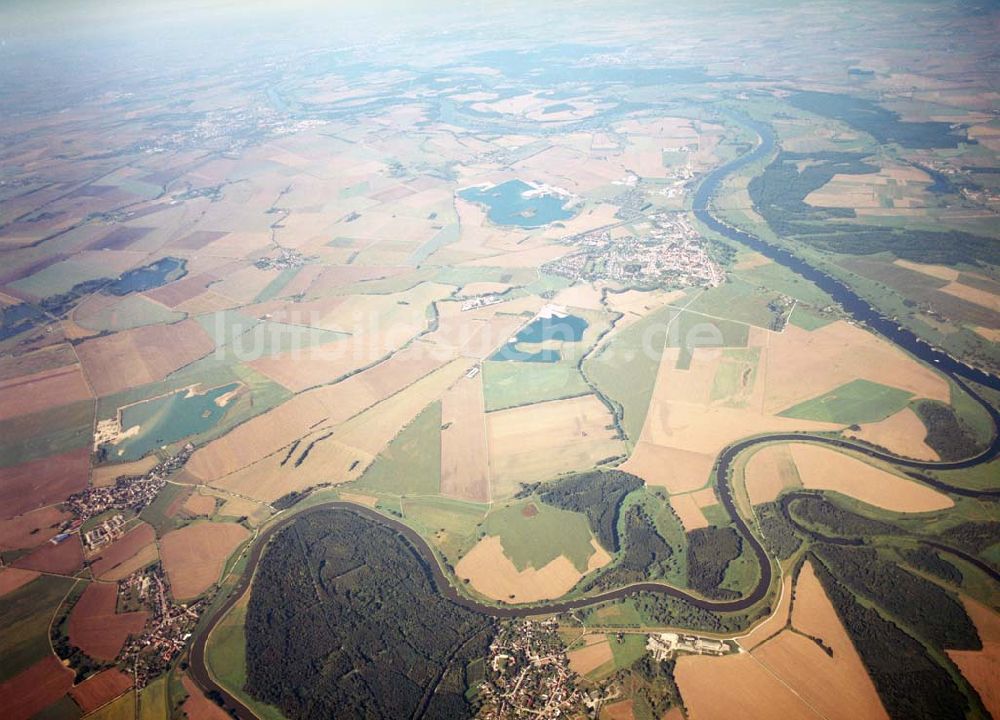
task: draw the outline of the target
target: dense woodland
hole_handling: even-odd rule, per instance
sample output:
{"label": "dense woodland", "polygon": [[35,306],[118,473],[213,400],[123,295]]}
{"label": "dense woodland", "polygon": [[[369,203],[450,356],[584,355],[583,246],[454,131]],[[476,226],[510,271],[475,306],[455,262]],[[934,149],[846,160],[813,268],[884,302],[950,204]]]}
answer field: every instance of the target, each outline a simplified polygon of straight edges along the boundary
{"label": "dense woodland", "polygon": [[821,495],[800,493],[784,496],[781,500],[787,512],[797,521],[826,535],[833,537],[856,537],[860,538],[877,535],[896,535],[903,534],[903,530],[894,524],[865,517],[843,509]]}
{"label": "dense woodland", "polygon": [[675,551],[658,532],[652,519],[640,505],[633,505],[625,512],[624,523],[625,542],[622,557],[615,565],[597,576],[584,589],[609,589],[649,579],[663,577],[677,560],[676,553],[683,552],[683,548]]}
{"label": "dense woodland", "polygon": [[860,596],[876,603],[905,625],[939,649],[978,650],[983,647],[975,628],[960,602],[949,593],[936,584],[912,574],[895,563],[885,559],[873,548],[824,545],[816,546],[815,552],[839,580]]}
{"label": "dense woodland", "polygon": [[890,716],[908,720],[960,720],[965,718],[968,705],[967,699],[954,683],[948,673],[932,659],[922,644],[883,617],[877,610],[863,605],[833,576],[822,562],[814,562],[816,573],[855,645]]}
{"label": "dense woodland", "polygon": [[780,502],[773,501],[759,505],[755,508],[763,541],[768,552],[779,560],[784,560],[792,556],[801,545],[802,541],[796,533],[794,528],[782,511]]}
{"label": "dense woodland", "polygon": [[792,105],[812,113],[838,120],[873,136],[879,144],[897,144],[909,148],[955,148],[966,141],[964,133],[953,129],[951,123],[934,121],[912,122],[902,120],[900,115],[873,102],[862,98],[841,94],[810,91],[800,91],[790,95],[788,100]]}
{"label": "dense woodland", "polygon": [[602,546],[610,552],[618,552],[620,545],[617,528],[621,504],[626,495],[642,486],[642,479],[620,470],[602,470],[572,476],[546,486],[541,495],[543,501],[558,508],[584,513],[587,517],[592,531]]}
{"label": "dense woodland", "polygon": [[493,619],[457,605],[436,593],[425,565],[410,545],[394,531],[350,512],[333,510],[302,517],[274,538],[258,569],[246,619],[248,690],[252,696],[276,706],[291,720],[315,717],[342,718],[454,718],[475,714],[465,698],[467,668],[474,659],[483,657],[492,637]]}
{"label": "dense woodland", "polygon": [[[878,171],[876,167],[863,161],[864,154],[828,152],[796,153],[782,151],[763,172],[749,182],[748,191],[755,206],[776,234],[786,237],[793,237],[825,251],[856,255],[890,252],[898,257],[920,262],[948,264],[988,262],[994,264],[1000,263],[1000,245],[990,238],[959,231],[937,231],[871,226],[842,220],[854,218],[855,212],[848,208],[823,208],[811,206],[804,201],[807,196],[827,183],[837,174],[865,174]],[[800,171],[799,166],[805,161],[809,163]]]}
{"label": "dense woodland", "polygon": [[913,403],[913,408],[927,429],[925,443],[935,451],[943,461],[961,460],[973,456],[982,449],[976,439],[974,431],[962,420],[958,417],[949,405],[931,400],[920,400]]}
{"label": "dense woodland", "polygon": [[915,548],[902,550],[901,554],[904,560],[915,569],[929,574],[954,585],[961,585],[963,578],[961,572],[952,564],[943,558],[931,548],[921,545]]}
{"label": "dense woodland", "polygon": [[707,597],[715,599],[734,599],[740,596],[735,591],[719,587],[723,582],[728,565],[742,553],[742,539],[734,528],[711,526],[694,530],[688,533],[688,581],[690,586]]}

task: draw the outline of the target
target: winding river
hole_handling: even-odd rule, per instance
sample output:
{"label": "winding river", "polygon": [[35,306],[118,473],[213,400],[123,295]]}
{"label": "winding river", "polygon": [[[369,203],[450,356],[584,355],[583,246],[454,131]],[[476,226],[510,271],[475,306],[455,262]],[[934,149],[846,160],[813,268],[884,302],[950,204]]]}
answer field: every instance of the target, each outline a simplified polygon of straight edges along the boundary
{"label": "winding river", "polygon": [[[641,582],[589,596],[534,605],[489,605],[468,597],[449,581],[429,544],[410,527],[376,511],[347,502],[330,501],[286,517],[265,530],[255,541],[244,572],[224,603],[215,611],[194,641],[190,653],[190,675],[204,691],[218,694],[239,719],[251,720],[257,716],[211,677],[205,661],[206,644],[212,630],[248,590],[256,567],[271,538],[301,516],[334,510],[351,512],[393,528],[413,549],[439,593],[461,606],[496,617],[511,618],[563,612],[644,592],[662,594],[682,600],[702,609],[719,612],[736,612],[748,609],[766,596],[773,580],[773,567],[764,547],[737,510],[729,480],[732,464],[743,451],[766,442],[807,442],[860,452],[870,457],[915,470],[965,469],[988,461],[1000,453],[1000,414],[964,381],[969,380],[1000,391],[1000,378],[972,367],[935,348],[881,314],[842,282],[811,266],[788,251],[727,224],[712,215],[709,202],[726,176],[771,153],[775,144],[774,132],[767,126],[741,117],[740,121],[758,133],[760,141],[752,151],[710,173],[697,190],[694,201],[694,214],[709,228],[755,250],[794,271],[827,292],[854,318],[920,359],[936,367],[984,407],[993,421],[994,433],[990,445],[975,457],[953,462],[926,462],[909,459],[838,437],[791,433],[756,436],[728,445],[719,456],[715,470],[717,488],[721,502],[761,568],[757,584],[747,595],[734,600],[712,601],[682,589],[655,582]],[[922,482],[959,496],[987,498],[1000,497],[1000,490],[977,490],[953,485],[920,475],[914,475]],[[959,554],[997,580],[998,574],[992,567],[943,544],[939,549]],[[849,539],[829,539],[839,543],[861,542]]]}

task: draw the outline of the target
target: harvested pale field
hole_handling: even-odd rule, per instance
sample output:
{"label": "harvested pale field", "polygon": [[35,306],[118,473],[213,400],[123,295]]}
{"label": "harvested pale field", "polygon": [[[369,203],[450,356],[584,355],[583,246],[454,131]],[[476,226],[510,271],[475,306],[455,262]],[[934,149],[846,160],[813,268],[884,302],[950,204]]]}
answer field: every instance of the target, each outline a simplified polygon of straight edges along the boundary
{"label": "harvested pale field", "polygon": [[83,565],[84,556],[81,543],[78,535],[73,535],[58,544],[46,543],[26,556],[15,561],[13,565],[18,568],[58,574],[71,575],[80,570]]}
{"label": "harvested pale field", "polygon": [[901,267],[933,277],[950,282],[958,279],[960,271],[955,268],[946,266],[912,262],[901,259],[896,259],[893,263]]}
{"label": "harvested pale field", "polygon": [[78,364],[68,366],[11,379],[0,382],[0,421],[15,417],[65,405],[92,397],[81,368]]}
{"label": "harvested pale field", "polygon": [[214,350],[216,345],[196,320],[188,319],[176,324],[147,326],[85,341],[76,348],[91,385],[99,397],[158,380]]}
{"label": "harvested pale field", "polygon": [[114,699],[132,687],[132,681],[130,677],[116,668],[110,668],[94,675],[72,688],[69,693],[73,700],[78,704],[85,714],[90,713]]}
{"label": "harvested pale field", "polygon": [[201,594],[218,581],[226,561],[230,555],[251,534],[243,526],[233,523],[199,522],[168,533],[160,540],[160,550],[164,569],[169,579],[173,596],[180,601],[189,600]]}
{"label": "harvested pale field", "polygon": [[256,370],[292,391],[297,392],[334,382],[353,372],[377,362],[396,350],[417,333],[412,333],[392,339],[385,336],[363,335],[348,337],[335,341],[275,355],[253,359],[248,364]]}
{"label": "harvested pale field", "polygon": [[657,290],[645,291],[631,289],[624,292],[609,292],[606,299],[608,305],[611,309],[626,315],[633,315],[637,318],[644,316],[657,309],[676,301],[684,296],[684,292],[680,290],[670,291]]}
{"label": "harvested pale field", "polygon": [[69,641],[92,657],[100,661],[111,662],[118,655],[129,635],[141,633],[148,616],[147,612],[116,613],[117,595],[117,585],[113,583],[103,583],[91,582],[70,613],[67,629]]}
{"label": "harvested pale field", "polygon": [[273,269],[262,270],[254,266],[249,266],[227,274],[224,278],[214,283],[210,287],[211,291],[228,298],[240,304],[248,304],[275,279],[281,274],[281,270]]}
{"label": "harvested pale field", "polygon": [[754,650],[753,655],[768,669],[786,683],[801,697],[825,717],[839,717],[887,720],[888,716],[883,707],[873,684],[852,645],[835,648],[833,657],[828,656],[813,640],[785,630],[777,637]]}
{"label": "harvested pale field", "polygon": [[210,516],[215,512],[216,506],[216,497],[211,495],[206,495],[198,493],[193,493],[184,502],[182,506],[183,511],[191,515],[200,516]]}
{"label": "harvested pale field", "polygon": [[246,517],[251,525],[257,526],[271,515],[271,511],[268,506],[252,500],[234,496],[220,495],[220,499],[224,501],[218,512],[218,516],[235,518]]}
{"label": "harvested pale field", "polygon": [[516,493],[520,483],[542,481],[563,472],[588,469],[606,458],[623,455],[625,446],[609,428],[614,421],[608,410],[595,395],[540,403],[487,414],[487,433],[494,498]]}
{"label": "harvested pale field", "polygon": [[578,308],[596,310],[604,310],[601,301],[601,289],[590,283],[583,283],[574,285],[559,292],[551,302],[571,308]]}
{"label": "harvested pale field", "polygon": [[810,639],[788,631],[753,650],[753,655],[812,706],[827,717],[843,717],[884,720],[888,717],[871,680],[851,640],[813,571],[809,561],[803,566],[798,579],[792,614],[792,625],[798,630],[818,638],[834,651],[830,657]]}
{"label": "harvested pale field", "polygon": [[969,651],[947,650],[948,656],[959,668],[964,676],[979,694],[988,712],[995,718],[1000,717],[1000,614],[970,598],[962,596],[963,605],[975,625],[983,645],[981,651]]}
{"label": "harvested pale field", "polygon": [[14,550],[31,548],[47,541],[58,534],[60,525],[73,517],[71,513],[63,511],[56,507],[49,506],[9,519],[0,521],[0,550]]}
{"label": "harvested pale field", "polygon": [[968,301],[986,308],[996,313],[1000,313],[1000,295],[978,288],[958,282],[950,282],[949,284],[941,288],[941,291]]}
{"label": "harvested pale field", "polygon": [[685,531],[689,532],[696,529],[707,527],[709,524],[696,501],[692,493],[687,493],[678,495],[670,495],[670,501],[671,505],[681,521]]}
{"label": "harvested pale field", "polygon": [[62,664],[55,655],[49,655],[0,685],[0,704],[5,720],[27,720],[54,703],[70,690],[74,677],[74,672]]}
{"label": "harvested pale field", "polygon": [[639,440],[627,461],[620,468],[641,478],[649,485],[665,487],[670,494],[687,493],[703,487],[708,480],[716,457],[708,453],[693,452]]}
{"label": "harvested pale field", "polygon": [[[270,503],[284,494],[323,482],[341,483],[358,478],[387,444],[429,404],[440,397],[468,368],[467,364],[456,361],[439,369],[333,429],[326,425],[315,429],[303,438],[293,454],[277,453],[225,477],[213,483],[216,487]],[[287,455],[290,460],[281,465]]]}
{"label": "harvested pale field", "polygon": [[458,292],[459,296],[472,297],[487,294],[502,294],[509,290],[512,286],[508,283],[485,281],[472,282],[462,286]]}
{"label": "harvested pale field", "polygon": [[156,465],[159,461],[155,455],[150,455],[142,459],[126,463],[111,465],[104,465],[93,468],[91,475],[91,484],[98,487],[114,485],[119,476],[143,476]]}
{"label": "harvested pale field", "polygon": [[783,489],[801,485],[798,473],[788,445],[782,444],[772,444],[755,451],[745,465],[744,477],[749,500],[754,505],[775,500]]}
{"label": "harvested pale field", "polygon": [[919,397],[931,398],[946,403],[950,401],[950,389],[946,380],[934,371],[916,361],[888,342],[861,328],[841,320],[810,332],[791,325],[786,326],[783,332],[770,334],[768,348],[762,359],[766,381],[765,413],[778,413],[799,403],[819,396],[858,378],[908,391]]}
{"label": "harvested pale field", "polygon": [[230,720],[230,716],[220,707],[205,696],[200,689],[186,674],[182,680],[183,686],[188,695],[182,706],[183,711],[189,720]]}
{"label": "harvested pale field", "polygon": [[10,567],[4,567],[0,569],[0,597],[1,597],[25,585],[40,576],[39,572]]}
{"label": "harvested pale field", "polygon": [[445,496],[488,503],[490,496],[489,459],[486,432],[486,419],[481,372],[473,378],[463,377],[442,396],[441,467],[441,493]]}
{"label": "harvested pale field", "polygon": [[101,579],[105,581],[119,581],[139,570],[155,562],[159,559],[158,549],[155,543],[145,546],[131,557],[119,564],[102,575]]}
{"label": "harvested pale field", "polygon": [[737,716],[742,720],[824,720],[820,716],[748,653],[720,657],[683,655],[677,659],[674,675],[690,720],[720,720]]}
{"label": "harvested pale field", "polygon": [[954,503],[950,498],[936,490],[896,475],[838,451],[809,443],[793,443],[789,445],[803,487],[835,491],[883,509],[899,512],[928,512],[952,507]]}
{"label": "harvested pale field", "polygon": [[557,598],[569,591],[583,576],[566,557],[561,555],[540,569],[529,567],[520,572],[504,553],[499,536],[488,536],[479,541],[456,565],[455,572],[459,578],[468,579],[472,587],[481,594],[492,599],[516,603],[524,603]]}
{"label": "harvested pale field", "polygon": [[547,245],[520,250],[500,252],[494,255],[476,259],[463,263],[458,267],[493,267],[516,268],[536,268],[541,265],[564,256],[575,250],[571,246]]}
{"label": "harvested pale field", "polygon": [[570,669],[581,675],[585,675],[611,661],[613,656],[610,644],[606,635],[588,635],[583,638],[585,646],[567,653]]}
{"label": "harvested pale field", "polygon": [[[715,459],[725,446],[737,440],[757,433],[802,430],[818,431],[840,429],[835,424],[764,415],[749,409],[714,407],[688,403],[659,400],[657,396],[660,392],[659,386],[650,406],[639,444],[633,456],[623,468],[640,476],[649,484],[665,486],[671,494],[701,488],[707,480]],[[667,453],[649,453],[644,445],[669,449]],[[669,461],[670,465],[657,465],[657,460]]]}
{"label": "harvested pale field", "polygon": [[672,707],[666,712],[661,720],[686,720],[682,710],[679,707],[675,706]]}
{"label": "harvested pale field", "polygon": [[389,397],[446,363],[437,359],[420,344],[416,343],[389,360],[336,384],[297,395],[285,403],[244,423],[226,435],[197,450],[186,466],[188,474],[199,481],[210,483],[281,451],[319,426],[327,427],[341,423],[383,399]]}
{"label": "harvested pale field", "polygon": [[[436,352],[444,354],[452,353],[479,360],[483,360],[491,355],[515,333],[525,322],[525,318],[514,314],[513,303],[510,302],[466,312],[461,312],[459,303],[438,303],[439,315],[437,329],[422,338],[437,348]],[[534,298],[530,308],[534,313],[542,304],[540,299]]]}
{"label": "harvested pale field", "polygon": [[357,493],[341,492],[339,496],[342,500],[364,506],[374,508],[379,501],[378,497],[370,495]]}
{"label": "harvested pale field", "polygon": [[12,518],[38,508],[61,502],[74,493],[84,489],[88,482],[90,454],[87,447],[65,453],[6,467],[0,469],[0,519]]}
{"label": "harvested pale field", "polygon": [[751,650],[771,638],[784,629],[789,620],[792,601],[792,576],[790,572],[784,575],[777,605],[771,614],[762,622],[757,625],[748,633],[738,639],[740,646],[747,650]]}
{"label": "harvested pale field", "polygon": [[920,460],[940,461],[938,453],[925,443],[927,429],[919,417],[911,408],[907,407],[880,422],[860,425],[860,431],[846,431],[848,437],[864,440],[875,445],[883,447],[896,454]]}
{"label": "harvested pale field", "polygon": [[121,537],[110,545],[100,549],[93,557],[89,558],[91,569],[95,576],[101,579],[119,565],[126,562],[148,546],[155,545],[156,537],[153,528],[144,522],[140,522]]}
{"label": "harvested pale field", "polygon": [[997,329],[981,327],[975,327],[974,331],[981,336],[993,343],[1000,343],[1000,328]]}

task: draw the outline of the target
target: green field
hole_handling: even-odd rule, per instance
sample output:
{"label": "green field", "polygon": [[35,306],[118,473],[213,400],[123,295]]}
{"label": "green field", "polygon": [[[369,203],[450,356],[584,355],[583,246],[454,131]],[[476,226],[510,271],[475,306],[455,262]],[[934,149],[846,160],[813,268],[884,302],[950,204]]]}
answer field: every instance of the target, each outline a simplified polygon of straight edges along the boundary
{"label": "green field", "polygon": [[789,323],[804,330],[811,331],[821,328],[833,322],[838,318],[831,314],[824,314],[804,305],[798,304],[793,309],[789,318]]}
{"label": "green field", "polygon": [[[588,560],[594,552],[591,543],[592,536],[587,518],[581,513],[558,509],[539,501],[514,503],[491,512],[482,526],[488,535],[499,536],[505,553],[519,570],[524,571],[528,566],[539,569],[561,555],[565,555],[580,572],[586,571]],[[538,513],[529,516],[532,508]]]}
{"label": "green field", "polygon": [[783,294],[815,307],[821,308],[833,304],[832,298],[814,284],[806,280],[791,270],[775,262],[744,270],[736,271],[737,275],[748,283],[760,287],[765,287],[771,291]]}
{"label": "green field", "polygon": [[575,366],[558,363],[498,361],[487,361],[482,363],[482,371],[486,411],[492,411],[534,403],[583,395],[592,392]]}
{"label": "green field", "polygon": [[84,400],[67,406],[59,407],[13,418],[0,422],[0,468],[89,446],[92,441],[94,400]]}
{"label": "green field", "polygon": [[440,492],[441,467],[441,404],[438,400],[425,408],[410,424],[403,428],[359,479],[355,485],[360,489],[400,495],[432,495]]}
{"label": "green field", "polygon": [[[781,303],[778,295],[772,291],[766,291],[757,286],[739,279],[732,279],[717,287],[707,290],[699,295],[687,306],[686,310],[711,316],[730,319],[768,329],[787,312]],[[769,309],[769,303],[777,303],[778,310]]]}
{"label": "green field", "polygon": [[698,347],[746,347],[748,342],[749,328],[747,324],[698,314],[685,310],[680,313],[671,325],[667,338],[667,346],[691,349]]}
{"label": "green field", "polygon": [[844,425],[876,422],[885,419],[907,406],[912,394],[906,391],[875,383],[862,379],[858,379],[841,386],[830,392],[786,409],[778,414],[784,417],[835,423]]}
{"label": "green field", "polygon": [[0,598],[0,683],[4,682],[50,654],[49,625],[58,607],[75,581],[65,578],[53,576],[43,576]]}
{"label": "green field", "polygon": [[378,505],[389,510],[395,509],[402,514],[406,521],[437,546],[449,561],[454,562],[474,545],[477,539],[478,526],[483,520],[489,508],[485,505],[440,497],[428,498],[405,498],[399,502],[398,508],[392,508],[387,503]]}
{"label": "green field", "polygon": [[278,276],[267,285],[256,297],[253,301],[259,303],[271,300],[278,296],[290,282],[301,270],[301,266],[297,267],[291,267],[283,269]]}
{"label": "green field", "polygon": [[177,528],[184,522],[185,518],[179,513],[167,518],[166,512],[174,501],[189,490],[191,486],[186,486],[174,484],[167,484],[157,495],[155,499],[141,513],[140,518],[153,527],[158,537],[162,537],[165,533]]}
{"label": "green field", "polygon": [[140,295],[131,294],[77,323],[82,326],[93,330],[116,332],[152,324],[177,322],[185,317],[184,313],[173,311]]}
{"label": "green field", "polygon": [[609,636],[608,640],[612,651],[615,669],[625,669],[629,667],[646,654],[646,636],[642,634],[623,634],[620,640],[615,636]]}
{"label": "green field", "polygon": [[144,688],[141,692],[139,698],[139,720],[162,720],[169,716],[167,699],[168,691],[168,676],[164,675]]}
{"label": "green field", "polygon": [[753,388],[760,356],[760,348],[745,348],[727,349],[723,351],[723,358],[714,378],[710,398],[714,402],[719,400],[732,407],[744,407],[746,403],[746,397]]}
{"label": "green field", "polygon": [[87,716],[87,720],[136,720],[136,696],[135,692],[129,691],[117,699]]}
{"label": "green field", "polygon": [[667,326],[675,312],[672,308],[664,308],[634,323],[613,336],[600,351],[585,362],[583,370],[602,392],[620,407],[621,423],[627,439],[633,444],[638,441],[647,413],[667,335]]}
{"label": "green field", "polygon": [[[250,593],[247,593],[226,615],[213,630],[206,647],[206,664],[214,679],[247,704],[261,720],[284,720],[284,716],[274,707],[252,700],[243,690],[247,678],[246,659],[246,644],[244,625]],[[133,720],[131,715],[127,720]]]}

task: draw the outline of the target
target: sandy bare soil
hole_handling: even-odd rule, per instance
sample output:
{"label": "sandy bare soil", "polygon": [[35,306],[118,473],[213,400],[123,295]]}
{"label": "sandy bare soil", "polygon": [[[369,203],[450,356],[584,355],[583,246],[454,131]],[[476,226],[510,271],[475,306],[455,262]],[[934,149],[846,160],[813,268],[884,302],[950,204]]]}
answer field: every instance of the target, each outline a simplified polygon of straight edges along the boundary
{"label": "sandy bare soil", "polygon": [[10,379],[0,382],[0,420],[3,420],[56,407],[91,398],[92,394],[79,364],[64,367]]}
{"label": "sandy bare soil", "polygon": [[848,431],[847,436],[864,440],[887,449],[894,453],[920,460],[936,461],[940,459],[938,453],[924,442],[928,430],[914,411],[908,407],[879,422],[861,425],[858,432]]}
{"label": "sandy bare soil", "polygon": [[623,443],[607,428],[613,422],[610,413],[596,396],[589,395],[576,398],[545,402],[487,414],[487,427],[494,498],[515,493],[520,483],[543,480],[565,471],[587,469],[602,459],[621,454],[624,450]]}
{"label": "sandy bare soil", "polygon": [[441,466],[441,493],[446,496],[487,503],[491,497],[486,429],[486,420],[481,373],[472,378],[461,377],[442,397]]}
{"label": "sandy bare soil", "polygon": [[969,616],[973,621],[983,644],[983,649],[979,651],[966,651],[948,650],[947,654],[979,694],[988,712],[994,717],[1000,717],[1000,614],[964,595],[961,600]]}
{"label": "sandy bare soil", "polygon": [[573,650],[567,654],[570,668],[581,675],[585,675],[612,660],[613,654],[606,635],[590,635],[583,638],[586,646]]}
{"label": "sandy bare soil", "polygon": [[181,601],[193,598],[205,591],[218,580],[227,559],[237,546],[249,537],[249,531],[240,525],[233,523],[199,522],[168,533],[160,540],[160,549],[164,569],[168,576],[174,597]]}
{"label": "sandy bare soil", "polygon": [[456,564],[456,575],[463,580],[468,579],[475,590],[492,599],[523,603],[560,597],[572,588],[583,576],[565,556],[560,556],[539,569],[529,568],[519,572],[512,561],[504,554],[500,538],[496,536],[486,536]]}
{"label": "sandy bare soil", "polygon": [[806,443],[794,443],[789,446],[803,487],[836,491],[883,509],[900,512],[927,512],[952,507],[955,503],[943,493],[909,479],[894,474],[835,450]]}
{"label": "sandy bare soil", "polygon": [[70,614],[68,626],[68,635],[71,642],[92,657],[105,662],[112,662],[120,651],[129,635],[139,633],[144,626],[148,616],[147,612],[116,614],[117,586],[113,583],[101,583],[93,582],[88,586]]}
{"label": "sandy bare soil", "polygon": [[754,505],[774,500],[784,488],[800,485],[798,474],[788,446],[783,444],[766,445],[756,451],[747,462],[744,471],[745,482],[750,502]]}

